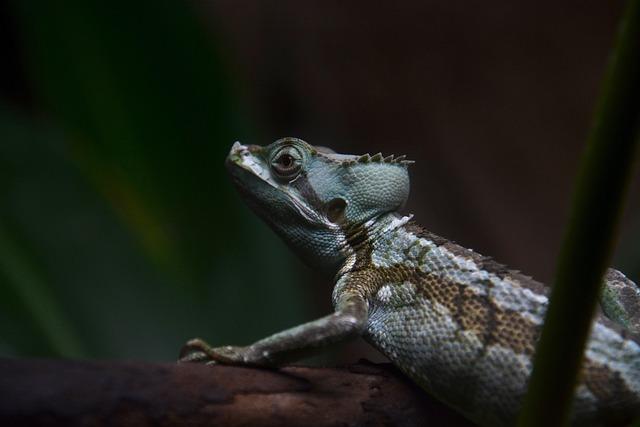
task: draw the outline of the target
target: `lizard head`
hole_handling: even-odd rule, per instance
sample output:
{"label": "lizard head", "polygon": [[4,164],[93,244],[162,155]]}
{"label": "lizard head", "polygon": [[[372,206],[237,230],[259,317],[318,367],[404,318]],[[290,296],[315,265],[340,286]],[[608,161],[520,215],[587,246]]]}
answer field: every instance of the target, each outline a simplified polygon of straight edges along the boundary
{"label": "lizard head", "polygon": [[348,254],[350,250],[349,237],[369,221],[386,213],[396,211],[404,205],[409,193],[408,161],[401,157],[390,156],[383,158],[381,154],[360,156],[338,154],[326,148],[313,146],[297,138],[284,138],[266,146],[234,144],[226,160],[226,164],[233,181],[250,207],[266,222],[309,264],[330,271],[334,270]]}

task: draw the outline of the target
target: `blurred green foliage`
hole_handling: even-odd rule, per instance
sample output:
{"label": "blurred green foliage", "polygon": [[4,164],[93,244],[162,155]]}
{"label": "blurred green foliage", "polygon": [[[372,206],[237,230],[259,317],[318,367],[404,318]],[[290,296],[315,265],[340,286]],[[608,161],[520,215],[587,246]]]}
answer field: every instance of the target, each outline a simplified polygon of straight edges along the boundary
{"label": "blurred green foliage", "polygon": [[173,360],[184,340],[198,335],[216,344],[242,344],[301,321],[305,316],[303,289],[295,275],[297,265],[280,241],[243,206],[226,176],[222,162],[233,141],[256,139],[241,111],[233,87],[240,84],[229,77],[219,51],[194,17],[188,1],[72,1],[49,2],[14,0],[12,6],[37,106],[29,114],[0,99],[0,354],[21,356],[118,357]]}

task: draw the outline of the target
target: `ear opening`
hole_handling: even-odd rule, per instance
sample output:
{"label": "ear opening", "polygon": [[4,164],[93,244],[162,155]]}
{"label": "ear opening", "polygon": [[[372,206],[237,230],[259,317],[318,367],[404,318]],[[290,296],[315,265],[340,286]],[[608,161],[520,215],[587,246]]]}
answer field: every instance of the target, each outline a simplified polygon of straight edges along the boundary
{"label": "ear opening", "polygon": [[343,223],[345,219],[345,212],[347,204],[345,200],[341,198],[334,198],[326,204],[326,216],[332,223],[339,224]]}

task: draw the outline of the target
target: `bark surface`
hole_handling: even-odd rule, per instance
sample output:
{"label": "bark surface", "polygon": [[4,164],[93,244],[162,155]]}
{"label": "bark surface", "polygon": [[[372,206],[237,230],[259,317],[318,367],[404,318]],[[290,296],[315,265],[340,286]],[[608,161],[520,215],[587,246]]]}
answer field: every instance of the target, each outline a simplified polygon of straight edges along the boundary
{"label": "bark surface", "polygon": [[0,425],[89,426],[184,426],[216,425],[233,426],[329,426],[392,425],[471,426],[468,422],[424,393],[390,365],[364,362],[342,368],[290,367],[273,370],[226,366],[159,364],[134,362],[0,359]]}

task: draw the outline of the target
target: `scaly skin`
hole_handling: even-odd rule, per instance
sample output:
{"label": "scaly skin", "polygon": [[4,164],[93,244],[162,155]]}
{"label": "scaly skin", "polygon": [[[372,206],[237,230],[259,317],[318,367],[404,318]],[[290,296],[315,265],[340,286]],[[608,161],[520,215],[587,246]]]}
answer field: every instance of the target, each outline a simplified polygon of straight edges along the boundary
{"label": "scaly skin", "polygon": [[[245,347],[211,347],[200,339],[190,340],[182,350],[180,361],[275,366],[298,358],[329,344],[361,335],[427,391],[480,424],[489,426],[513,424],[526,390],[535,349],[548,301],[546,287],[485,257],[428,232],[397,212],[404,204],[409,193],[408,162],[404,158],[340,155],[294,138],[285,138],[265,147],[234,145],[226,161],[232,178],[252,209],[259,215],[310,265],[336,275],[333,297],[335,313],[279,333]],[[580,383],[573,404],[573,422],[577,425],[623,425],[640,412],[640,290],[620,272],[610,269],[605,279],[602,304],[603,312],[595,321],[585,355]]]}

